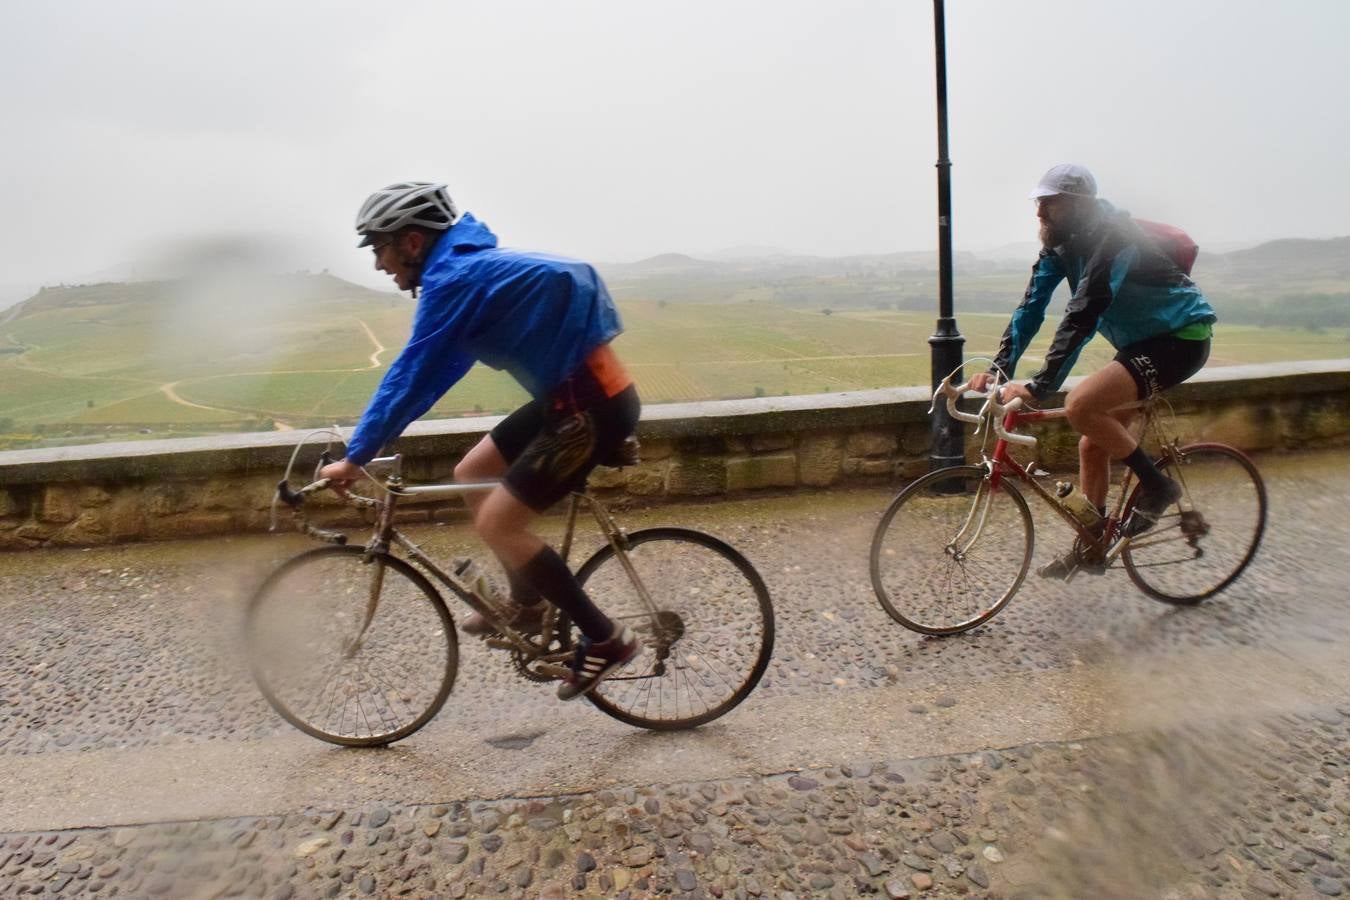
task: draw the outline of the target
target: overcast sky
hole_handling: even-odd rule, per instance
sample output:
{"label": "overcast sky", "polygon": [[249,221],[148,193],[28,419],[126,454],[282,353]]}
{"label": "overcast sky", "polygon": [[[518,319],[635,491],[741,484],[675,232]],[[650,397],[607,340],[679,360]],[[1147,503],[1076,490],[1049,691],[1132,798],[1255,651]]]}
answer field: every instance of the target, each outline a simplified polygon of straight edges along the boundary
{"label": "overcast sky", "polygon": [[[700,255],[747,244],[829,256],[935,247],[935,127],[932,4],[923,0],[491,0],[403,0],[389,4],[276,0],[67,0],[59,3],[7,3],[0,38],[0,285],[80,280],[155,254],[166,243],[233,231],[267,236],[296,264],[355,276],[369,269],[369,253],[353,248],[351,219],[367,192],[398,179],[438,180],[509,243],[603,261],[629,261],[669,250]],[[1347,174],[1350,3],[1345,0],[948,0],[946,24],[957,249],[978,250],[1035,237],[1028,189],[1047,166],[1072,159],[1093,168],[1104,195],[1144,216],[1182,224],[1203,244],[1350,234],[1350,178]]]}

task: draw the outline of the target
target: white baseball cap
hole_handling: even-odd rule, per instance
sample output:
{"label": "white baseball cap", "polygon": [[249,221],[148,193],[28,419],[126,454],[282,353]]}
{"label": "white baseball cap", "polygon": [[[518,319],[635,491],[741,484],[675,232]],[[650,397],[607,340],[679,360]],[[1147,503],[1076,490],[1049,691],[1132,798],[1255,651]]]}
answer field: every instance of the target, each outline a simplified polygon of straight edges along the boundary
{"label": "white baseball cap", "polygon": [[1054,166],[1041,177],[1037,185],[1029,195],[1030,199],[1063,194],[1087,197],[1095,197],[1097,193],[1097,186],[1095,178],[1087,168],[1077,164],[1067,163]]}

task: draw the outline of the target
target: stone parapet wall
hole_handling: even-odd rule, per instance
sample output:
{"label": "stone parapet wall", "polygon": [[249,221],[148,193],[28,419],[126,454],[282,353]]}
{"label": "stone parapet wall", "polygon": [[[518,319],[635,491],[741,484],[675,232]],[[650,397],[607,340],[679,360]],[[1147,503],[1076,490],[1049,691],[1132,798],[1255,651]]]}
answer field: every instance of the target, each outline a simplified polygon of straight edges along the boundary
{"label": "stone parapet wall", "polygon": [[[597,491],[649,503],[675,498],[735,495],[758,490],[819,489],[846,483],[901,484],[928,469],[929,392],[918,387],[823,395],[647,406],[639,429],[644,459],[635,468],[598,470],[590,482]],[[265,530],[273,491],[300,436],[298,432],[273,432],[0,453],[0,549],[71,546]],[[1217,440],[1255,451],[1350,443],[1350,360],[1213,368],[1169,392],[1177,434],[1184,440]],[[405,457],[404,473],[410,482],[448,480],[456,461],[500,419],[487,417],[414,423],[395,446]],[[1076,437],[1062,420],[1037,428],[1036,461],[1051,472],[1076,468]],[[405,510],[405,517],[422,519],[461,514],[457,502]],[[342,521],[348,510],[329,501],[322,504],[330,521]],[[308,475],[322,443],[300,457]],[[968,430],[968,457],[978,459],[980,443]]]}

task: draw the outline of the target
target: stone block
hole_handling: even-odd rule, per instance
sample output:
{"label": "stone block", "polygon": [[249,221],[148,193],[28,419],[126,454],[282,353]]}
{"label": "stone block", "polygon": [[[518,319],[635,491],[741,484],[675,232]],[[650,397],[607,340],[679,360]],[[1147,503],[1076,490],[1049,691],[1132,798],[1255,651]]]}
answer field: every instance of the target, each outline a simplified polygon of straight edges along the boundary
{"label": "stone block", "polygon": [[673,442],[668,440],[642,440],[640,444],[640,456],[642,461],[657,461],[669,458],[673,451]]}
{"label": "stone block", "polygon": [[[902,453],[916,455],[920,454],[927,455],[929,451],[931,440],[931,425],[927,422],[903,426],[899,436],[899,448]],[[967,437],[969,438],[971,429],[967,429]]]}
{"label": "stone block", "polygon": [[143,505],[144,497],[143,492],[134,486],[118,492],[112,499],[107,508],[102,510],[107,532],[112,540],[140,539],[146,535],[146,517]]}
{"label": "stone block", "polygon": [[625,469],[625,488],[628,493],[638,496],[657,496],[664,495],[666,491],[666,482],[670,463],[666,458],[658,462],[645,462],[636,467]]}
{"label": "stone block", "polygon": [[1222,410],[1200,422],[1195,432],[1199,440],[1226,443],[1246,451],[1267,449],[1278,445],[1281,432],[1279,418],[1273,409],[1266,406],[1255,405],[1251,406],[1236,406]]}
{"label": "stone block", "polygon": [[13,532],[14,536],[22,540],[26,546],[31,546],[43,544],[58,530],[50,524],[36,523],[28,523],[20,526]]}
{"label": "stone block", "polygon": [[67,546],[88,546],[107,543],[111,540],[105,517],[98,511],[86,510],[73,522],[54,535],[49,542],[54,545]]}
{"label": "stone block", "polygon": [[29,542],[19,537],[14,528],[7,528],[0,525],[0,551],[14,551],[31,549],[33,545]]}
{"label": "stone block", "polygon": [[889,456],[895,451],[897,444],[897,437],[892,433],[869,431],[850,434],[847,438],[845,448],[847,455],[851,457],[876,457]]}
{"label": "stone block", "polygon": [[78,494],[78,503],[80,507],[85,508],[99,507],[110,503],[112,499],[112,494],[102,486],[96,485],[87,485],[80,487]]}
{"label": "stone block", "polygon": [[173,539],[230,533],[234,530],[233,516],[228,512],[192,512],[173,515],[148,516],[145,531],[147,537],[154,540]]}
{"label": "stone block", "polygon": [[0,489],[0,518],[22,515],[25,511],[18,501],[9,490]]}
{"label": "stone block", "polygon": [[864,459],[862,460],[849,460],[857,465],[855,474],[866,477],[890,476],[894,472],[895,465],[890,459]]}
{"label": "stone block", "polygon": [[791,448],[795,441],[795,436],[790,433],[766,433],[753,435],[749,440],[749,447],[753,452],[760,453]]}
{"label": "stone block", "polygon": [[727,482],[727,470],[724,458],[719,456],[681,455],[671,461],[666,485],[668,493],[673,496],[697,496],[725,493]]}
{"label": "stone block", "polygon": [[167,482],[148,487],[147,512],[151,517],[165,517],[186,512],[196,507],[197,496],[191,484],[178,482]]}
{"label": "stone block", "polygon": [[1298,446],[1308,442],[1323,442],[1350,436],[1350,410],[1341,398],[1316,397],[1312,398],[1300,398],[1288,404],[1284,411],[1282,437],[1285,445]]}
{"label": "stone block", "polygon": [[249,499],[236,479],[213,479],[198,487],[199,496],[196,502],[197,508],[210,511],[234,510],[248,504]]}
{"label": "stone block", "polygon": [[790,452],[769,455],[745,457],[729,459],[726,463],[726,490],[733,491],[772,487],[788,487],[796,485],[797,469],[795,455]]}
{"label": "stone block", "polygon": [[590,475],[587,483],[590,488],[600,490],[619,488],[625,484],[626,477],[622,469],[601,466],[595,469]]}
{"label": "stone block", "polygon": [[841,475],[844,456],[842,436],[835,433],[819,432],[803,436],[797,448],[798,475],[800,484],[815,486],[826,486],[834,483]]}
{"label": "stone block", "polygon": [[894,465],[895,473],[907,481],[920,477],[928,471],[930,463],[928,457],[924,456],[910,456],[896,461]]}
{"label": "stone block", "polygon": [[[1034,430],[1027,428],[1018,428],[1019,433],[1033,434],[1037,439],[1037,445],[1035,449],[1035,459],[1040,466],[1051,471],[1076,469],[1078,465],[1078,445],[1080,436],[1066,425],[1060,424],[1054,426],[1040,427]],[[1027,455],[1025,451],[1014,447],[1013,454],[1021,461],[1025,461]]]}
{"label": "stone block", "polygon": [[78,494],[78,487],[69,485],[49,485],[44,492],[42,503],[38,517],[39,521],[62,524],[74,521],[79,513]]}

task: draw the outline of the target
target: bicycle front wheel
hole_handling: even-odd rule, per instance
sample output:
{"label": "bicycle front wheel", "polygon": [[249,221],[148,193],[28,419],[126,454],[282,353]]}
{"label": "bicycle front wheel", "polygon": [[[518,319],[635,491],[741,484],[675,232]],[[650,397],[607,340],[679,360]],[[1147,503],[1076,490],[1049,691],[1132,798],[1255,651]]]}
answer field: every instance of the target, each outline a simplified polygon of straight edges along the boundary
{"label": "bicycle front wheel", "polygon": [[[1157,462],[1162,473],[1183,485],[1183,496],[1179,504],[1164,512],[1154,528],[1133,539],[1120,556],[1130,579],[1149,597],[1176,605],[1194,605],[1228,587],[1251,563],[1263,535],[1267,513],[1267,493],[1258,469],[1246,455],[1227,445],[1209,443],[1186,446],[1178,451],[1179,464],[1171,456]],[[1132,509],[1139,492],[1137,486],[1128,508]]]}
{"label": "bicycle front wheel", "polygon": [[[627,724],[655,730],[670,730],[694,727],[716,719],[734,708],[753,690],[768,666],[774,642],[774,617],[768,590],[758,572],[741,554],[717,538],[695,531],[677,528],[655,528],[628,534],[628,549],[619,557],[611,546],[603,547],[578,570],[577,578],[591,596],[617,624],[630,626],[643,645],[637,657],[586,695],[597,708]],[[625,559],[632,567],[634,579],[625,567]]]}
{"label": "bicycle front wheel", "polygon": [[870,571],[875,594],[888,615],[904,626],[922,634],[943,636],[964,632],[987,621],[1001,610],[1021,586],[1029,567],[1034,543],[1033,521],[1025,499],[1006,477],[993,489],[984,467],[970,465],[947,468],[926,474],[899,492],[883,515],[872,537]]}
{"label": "bicycle front wheel", "polygon": [[451,691],[458,664],[457,638],[452,620],[441,596],[425,577],[404,560],[378,553],[368,562],[358,547],[325,547],[299,554],[270,575],[250,600],[245,619],[250,668],[265,698],[287,722],[315,738],[346,746],[380,746],[405,738],[434,718]]}

